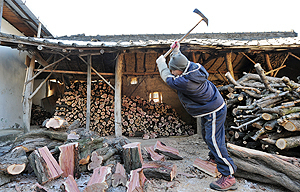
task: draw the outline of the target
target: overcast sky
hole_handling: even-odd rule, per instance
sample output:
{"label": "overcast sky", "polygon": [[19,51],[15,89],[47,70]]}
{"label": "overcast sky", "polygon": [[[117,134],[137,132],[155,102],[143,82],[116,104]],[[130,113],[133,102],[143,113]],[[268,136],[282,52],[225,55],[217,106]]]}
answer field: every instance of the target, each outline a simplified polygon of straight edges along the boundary
{"label": "overcast sky", "polygon": [[180,0],[175,2],[175,0],[152,0],[148,1],[138,0],[57,0],[23,0],[28,7],[40,20],[54,36],[59,36],[80,34],[91,35],[108,35],[131,34],[158,34],[179,33],[184,34],[190,30],[200,19],[198,15],[192,12],[195,8],[199,9],[209,20],[209,24],[207,27],[203,21],[193,32],[198,33],[241,32],[289,31],[293,30],[300,34],[300,20],[299,0],[251,0],[247,1],[239,0]]}

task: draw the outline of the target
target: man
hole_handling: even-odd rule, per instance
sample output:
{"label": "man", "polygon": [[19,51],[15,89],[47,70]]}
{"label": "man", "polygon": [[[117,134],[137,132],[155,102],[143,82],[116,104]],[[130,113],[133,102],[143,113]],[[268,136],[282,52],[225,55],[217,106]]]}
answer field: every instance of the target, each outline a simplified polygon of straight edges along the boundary
{"label": "man", "polygon": [[174,42],[170,47],[174,49],[170,57],[169,68],[167,67],[166,60],[162,54],[156,61],[161,77],[171,88],[176,89],[180,100],[182,104],[189,114],[196,118],[201,117],[202,132],[203,138],[207,145],[210,151],[209,155],[212,161],[216,162],[218,171],[222,174],[222,177],[218,180],[209,184],[212,189],[223,191],[237,189],[235,178],[232,175],[236,170],[233,160],[229,157],[225,142],[225,132],[224,123],[226,119],[227,108],[223,98],[213,83],[208,80],[209,74],[202,65],[190,61],[179,51],[180,45],[178,42]]}

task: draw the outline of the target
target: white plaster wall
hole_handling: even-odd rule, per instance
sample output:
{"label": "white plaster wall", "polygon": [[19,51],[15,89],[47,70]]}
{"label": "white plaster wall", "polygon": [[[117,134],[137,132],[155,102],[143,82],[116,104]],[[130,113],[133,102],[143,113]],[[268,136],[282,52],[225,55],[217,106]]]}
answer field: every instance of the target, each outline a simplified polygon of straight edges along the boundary
{"label": "white plaster wall", "polygon": [[[0,46],[0,129],[11,127],[16,124],[16,123],[23,127],[23,110],[21,100],[25,75],[25,71],[26,67],[24,64],[26,53],[13,49],[8,47]],[[22,34],[7,22],[6,20],[2,19],[1,24],[1,32],[7,33],[14,34],[21,36]]]}

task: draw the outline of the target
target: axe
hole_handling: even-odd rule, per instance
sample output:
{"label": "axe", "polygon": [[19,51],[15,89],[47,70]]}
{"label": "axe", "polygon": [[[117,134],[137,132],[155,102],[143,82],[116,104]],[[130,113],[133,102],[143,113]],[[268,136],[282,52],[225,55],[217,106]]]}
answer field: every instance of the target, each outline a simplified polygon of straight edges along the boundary
{"label": "axe", "polygon": [[[200,15],[201,19],[196,25],[192,28],[182,37],[180,37],[182,38],[178,40],[179,43],[187,37],[191,32],[200,22],[204,21],[207,25],[208,27],[208,20],[196,7],[193,12],[199,15]],[[164,54],[164,58],[166,58],[174,49],[175,48],[171,48]]]}

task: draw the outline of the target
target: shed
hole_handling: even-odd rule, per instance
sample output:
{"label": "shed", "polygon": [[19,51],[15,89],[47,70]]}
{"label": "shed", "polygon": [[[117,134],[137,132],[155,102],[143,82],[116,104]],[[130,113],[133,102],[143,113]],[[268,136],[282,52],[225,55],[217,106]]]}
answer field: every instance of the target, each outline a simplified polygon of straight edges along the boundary
{"label": "shed", "polygon": [[[76,80],[83,80],[87,82],[87,98],[91,97],[89,92],[92,80],[101,79],[115,90],[115,121],[116,135],[121,134],[122,127],[121,112],[121,95],[136,96],[147,98],[154,92],[161,94],[160,101],[172,106],[181,114],[184,120],[190,123],[195,120],[188,115],[182,107],[174,91],[167,86],[160,78],[155,62],[158,56],[166,52],[172,42],[180,38],[183,34],[154,34],[132,35],[94,36],[77,35],[54,38],[44,38],[24,37],[0,33],[1,45],[28,52],[31,56],[27,61],[28,65],[28,76],[26,82],[26,90],[24,96],[24,102],[28,102],[23,119],[27,132],[30,128],[30,101],[38,90],[34,91],[30,85],[36,78],[46,79],[41,85],[49,79],[54,78],[65,85]],[[300,70],[297,66],[299,61],[300,39],[294,31],[284,32],[240,33],[216,33],[190,34],[181,44],[181,51],[192,61],[200,63],[205,67],[210,74],[209,79],[217,85],[228,84],[224,75],[228,70],[236,78],[242,77],[243,72],[252,72],[255,63],[260,63],[266,72],[273,76],[289,75],[290,79],[296,80]],[[89,99],[87,99],[86,127],[89,128],[88,118],[90,111]],[[136,84],[131,83],[134,78]]]}

